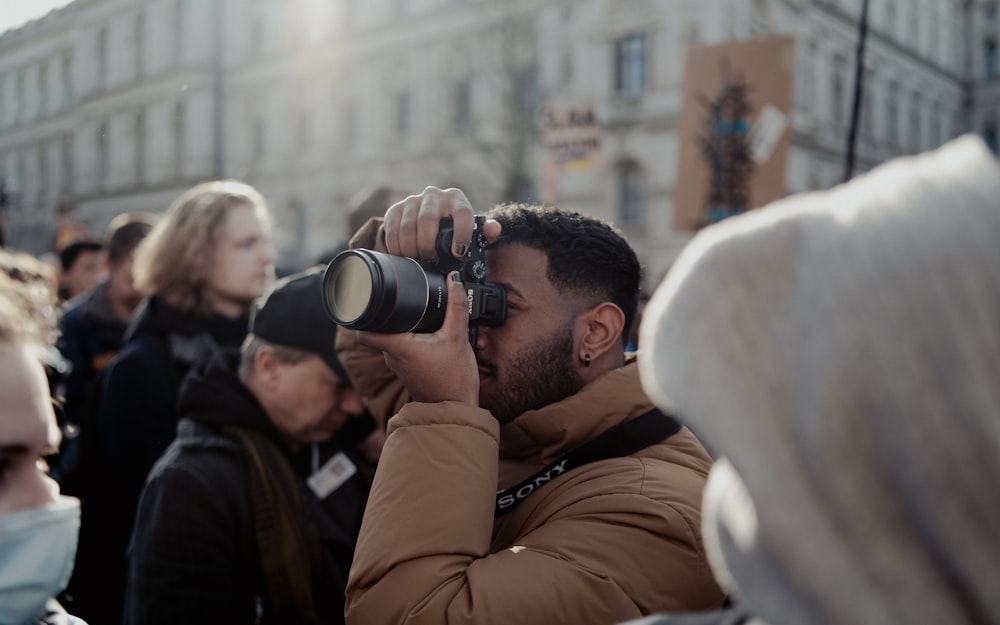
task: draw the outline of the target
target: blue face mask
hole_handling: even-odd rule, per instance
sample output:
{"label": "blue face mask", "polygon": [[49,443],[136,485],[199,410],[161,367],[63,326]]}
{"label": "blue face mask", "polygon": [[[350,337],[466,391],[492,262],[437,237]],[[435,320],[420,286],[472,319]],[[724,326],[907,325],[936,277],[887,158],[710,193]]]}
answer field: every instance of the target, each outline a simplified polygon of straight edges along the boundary
{"label": "blue face mask", "polygon": [[68,582],[74,563],[80,519],[80,501],[74,498],[60,497],[55,503],[0,516],[0,623],[14,625],[31,623],[41,615],[47,601],[60,593]]}

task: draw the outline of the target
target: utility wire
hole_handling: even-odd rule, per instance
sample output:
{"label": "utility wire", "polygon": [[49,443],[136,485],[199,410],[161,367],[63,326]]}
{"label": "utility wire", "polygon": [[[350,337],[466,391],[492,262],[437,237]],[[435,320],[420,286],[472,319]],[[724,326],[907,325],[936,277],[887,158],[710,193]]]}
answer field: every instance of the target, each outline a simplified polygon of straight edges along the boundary
{"label": "utility wire", "polygon": [[853,177],[855,165],[857,134],[862,105],[865,73],[864,68],[864,57],[868,27],[869,0],[863,0],[856,51],[854,88],[851,115],[848,132],[846,154],[846,160],[843,181],[847,182]]}

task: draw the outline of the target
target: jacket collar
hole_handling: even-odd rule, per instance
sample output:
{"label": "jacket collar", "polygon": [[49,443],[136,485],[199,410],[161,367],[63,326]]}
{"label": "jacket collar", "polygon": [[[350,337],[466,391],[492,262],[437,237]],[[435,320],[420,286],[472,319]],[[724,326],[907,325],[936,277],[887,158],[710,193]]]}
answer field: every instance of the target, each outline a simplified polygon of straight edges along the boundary
{"label": "jacket collar", "polygon": [[171,334],[185,336],[194,336],[207,333],[218,345],[225,347],[239,347],[247,333],[249,324],[249,313],[238,318],[231,319],[215,314],[205,318],[184,315],[156,295],[145,299],[135,314],[126,334],[126,342],[130,341],[134,338],[146,335],[157,336],[166,336]]}
{"label": "jacket collar", "polygon": [[180,417],[215,428],[230,426],[240,427],[260,432],[280,444],[282,439],[255,397],[238,378],[237,371],[240,356],[237,350],[221,350],[195,368],[184,380],[178,396],[178,413]]}
{"label": "jacket collar", "polygon": [[500,426],[500,458],[512,460],[530,460],[547,463],[623,421],[648,411],[653,405],[642,388],[635,359],[631,358],[623,367],[607,372],[572,396],[538,410],[526,412],[511,422]]}

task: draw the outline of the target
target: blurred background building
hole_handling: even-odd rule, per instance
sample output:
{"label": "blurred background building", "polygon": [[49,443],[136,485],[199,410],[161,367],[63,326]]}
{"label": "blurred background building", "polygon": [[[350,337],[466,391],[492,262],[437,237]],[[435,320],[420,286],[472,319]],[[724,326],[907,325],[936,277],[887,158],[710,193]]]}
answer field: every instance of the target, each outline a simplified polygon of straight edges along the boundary
{"label": "blurred background building", "polygon": [[[346,237],[346,200],[364,187],[384,182],[417,192],[427,185],[462,187],[479,208],[505,200],[546,201],[610,219],[625,231],[655,279],[701,223],[679,217],[719,201],[718,213],[705,212],[704,223],[782,195],[833,186],[844,178],[862,8],[869,6],[854,174],[892,157],[930,149],[966,131],[978,132],[996,149],[1000,94],[997,0],[652,0],[77,0],[0,37],[0,176],[6,244],[37,253],[48,249],[60,207],[98,231],[119,211],[160,211],[184,189],[201,180],[223,177],[244,179],[265,193],[276,217],[276,242],[283,265],[301,265]],[[726,190],[733,177],[770,168],[767,192]],[[709,88],[698,80],[718,72],[723,82]],[[786,78],[762,90],[756,79]],[[712,189],[681,189],[703,179]],[[734,169],[719,164],[735,154]],[[740,66],[751,55],[757,69]]]}

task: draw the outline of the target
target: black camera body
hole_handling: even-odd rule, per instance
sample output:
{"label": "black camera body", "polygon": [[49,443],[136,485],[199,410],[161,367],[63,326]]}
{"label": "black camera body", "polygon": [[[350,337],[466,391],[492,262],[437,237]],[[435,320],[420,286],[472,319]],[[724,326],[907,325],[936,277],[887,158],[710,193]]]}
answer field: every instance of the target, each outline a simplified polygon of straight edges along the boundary
{"label": "black camera body", "polygon": [[446,309],[448,289],[447,276],[452,271],[458,271],[468,300],[470,320],[470,338],[474,338],[474,327],[481,325],[496,327],[504,322],[506,310],[506,295],[503,287],[486,281],[486,248],[488,244],[483,229],[485,217],[476,215],[472,242],[463,257],[455,258],[450,251],[454,232],[451,220],[442,220],[435,244],[438,260],[436,265],[423,264],[411,259],[363,249],[345,251],[335,257],[325,271],[323,283],[323,300],[328,314],[339,325],[351,329],[383,333],[414,332],[434,332],[442,326]]}

